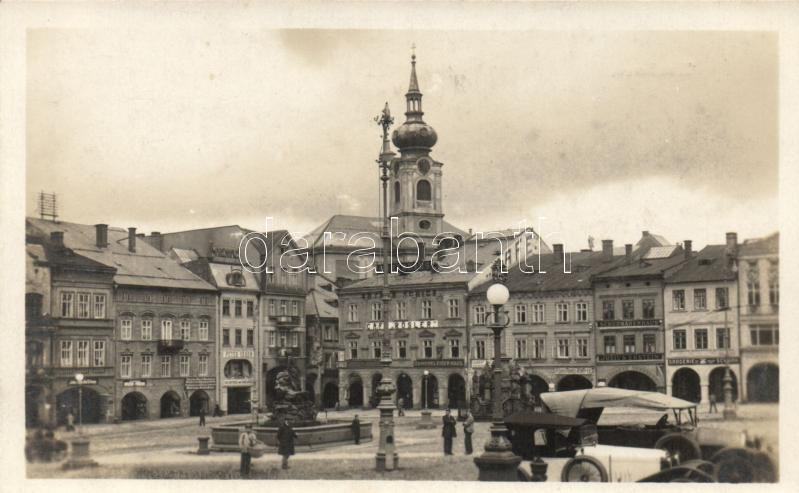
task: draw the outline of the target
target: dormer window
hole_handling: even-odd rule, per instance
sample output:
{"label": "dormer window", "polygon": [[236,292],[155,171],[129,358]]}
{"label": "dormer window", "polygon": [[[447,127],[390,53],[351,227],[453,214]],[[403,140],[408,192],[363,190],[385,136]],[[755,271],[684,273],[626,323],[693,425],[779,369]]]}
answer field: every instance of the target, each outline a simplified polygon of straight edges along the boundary
{"label": "dormer window", "polygon": [[226,281],[228,285],[232,286],[243,287],[246,285],[246,281],[244,277],[242,272],[238,270],[229,273],[226,277]]}

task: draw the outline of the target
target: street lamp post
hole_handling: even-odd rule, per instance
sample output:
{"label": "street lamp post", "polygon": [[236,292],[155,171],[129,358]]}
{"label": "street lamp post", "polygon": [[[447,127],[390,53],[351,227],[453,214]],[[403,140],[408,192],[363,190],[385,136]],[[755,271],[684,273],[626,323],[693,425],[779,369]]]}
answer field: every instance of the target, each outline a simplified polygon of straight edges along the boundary
{"label": "street lamp post", "polygon": [[732,400],[732,391],[733,393],[732,379],[729,361],[730,341],[731,343],[730,330],[728,324],[728,316],[729,306],[724,306],[724,315],[725,337],[726,341],[725,348],[725,371],[723,379],[723,392],[724,396],[723,419],[732,419],[736,418],[736,414]]}
{"label": "street lamp post", "polygon": [[71,440],[71,453],[69,458],[63,465],[63,469],[72,469],[96,466],[97,464],[90,456],[89,449],[90,445],[90,441],[88,437],[84,436],[82,426],[82,386],[85,382],[83,373],[76,373],[73,380],[78,387],[79,400],[78,407],[78,433],[76,437]]}
{"label": "street lamp post", "polygon": [[83,435],[82,422],[82,387],[84,379],[84,375],[81,373],[76,373],[74,377],[78,387],[79,400],[78,405],[78,415],[79,420],[78,427],[78,434]]}
{"label": "street lamp post", "polygon": [[517,468],[521,461],[520,457],[515,455],[507,438],[507,429],[503,422],[502,397],[501,392],[502,380],[501,357],[501,335],[503,330],[508,324],[509,320],[501,321],[501,308],[509,300],[509,290],[504,284],[505,275],[501,271],[501,265],[498,258],[492,268],[495,282],[487,289],[486,296],[493,309],[492,321],[487,325],[493,331],[494,345],[494,361],[492,385],[492,416],[491,437],[485,446],[485,452],[474,460],[479,470],[478,480],[483,481],[517,481]]}
{"label": "street lamp post", "polygon": [[376,454],[376,470],[380,471],[393,470],[397,467],[398,455],[395,450],[394,423],[393,416],[394,406],[392,396],[396,390],[394,383],[388,371],[392,362],[390,337],[389,336],[391,294],[389,289],[390,259],[391,254],[390,221],[388,210],[388,199],[387,195],[390,167],[394,154],[391,150],[388,135],[388,131],[394,120],[390,113],[387,102],[380,115],[376,117],[375,121],[382,129],[382,145],[380,154],[377,161],[380,171],[380,179],[382,184],[383,220],[382,236],[381,238],[383,254],[382,325],[382,335],[381,364],[385,369],[377,390],[380,400],[378,407],[380,413],[378,450]]}

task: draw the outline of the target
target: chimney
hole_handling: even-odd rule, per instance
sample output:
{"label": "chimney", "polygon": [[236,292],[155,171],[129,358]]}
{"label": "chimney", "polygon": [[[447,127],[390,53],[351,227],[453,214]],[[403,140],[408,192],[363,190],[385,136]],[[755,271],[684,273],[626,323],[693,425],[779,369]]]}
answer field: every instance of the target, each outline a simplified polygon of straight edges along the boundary
{"label": "chimney", "polygon": [[649,234],[650,234],[648,230],[644,230],[643,232],[642,230],[642,236],[645,237],[649,236]]}
{"label": "chimney", "polygon": [[106,224],[95,224],[96,234],[96,244],[98,248],[104,248],[108,246],[108,241],[107,237],[108,225]]}
{"label": "chimney", "polygon": [[611,261],[613,256],[613,240],[602,240],[602,252],[604,261]]}
{"label": "chimney", "polygon": [[135,253],[136,251],[136,228],[134,227],[129,227],[128,230],[128,250],[131,252]]}
{"label": "chimney", "polygon": [[61,231],[53,231],[50,235],[51,242],[53,247],[57,249],[61,249],[64,248],[64,233]]}
{"label": "chimney", "polygon": [[564,253],[563,250],[563,244],[553,244],[553,252],[559,262],[562,262]]}
{"label": "chimney", "polygon": [[733,257],[737,256],[737,232],[727,232],[726,235],[726,253]]}
{"label": "chimney", "polygon": [[150,243],[151,245],[160,251],[163,251],[163,239],[160,232],[154,230],[151,234]]}
{"label": "chimney", "polygon": [[633,245],[631,244],[625,244],[625,257],[629,260],[632,256],[633,249]]}
{"label": "chimney", "polygon": [[692,240],[684,240],[683,245],[685,258],[688,259],[691,257],[692,253]]}

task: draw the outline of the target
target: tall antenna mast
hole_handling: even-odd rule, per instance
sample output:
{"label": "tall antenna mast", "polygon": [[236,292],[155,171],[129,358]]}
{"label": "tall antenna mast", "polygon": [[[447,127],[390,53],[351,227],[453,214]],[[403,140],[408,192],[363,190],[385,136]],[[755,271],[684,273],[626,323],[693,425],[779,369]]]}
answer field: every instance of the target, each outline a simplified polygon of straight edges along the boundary
{"label": "tall antenna mast", "polygon": [[51,221],[55,222],[57,218],[57,208],[56,193],[46,193],[41,191],[39,195],[39,204],[40,218],[43,219],[49,218]]}

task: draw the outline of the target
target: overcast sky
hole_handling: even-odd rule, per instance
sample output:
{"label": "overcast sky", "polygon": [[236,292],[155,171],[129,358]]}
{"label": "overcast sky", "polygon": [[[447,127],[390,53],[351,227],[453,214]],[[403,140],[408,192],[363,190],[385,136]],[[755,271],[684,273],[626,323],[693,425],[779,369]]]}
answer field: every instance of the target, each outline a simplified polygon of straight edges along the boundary
{"label": "overcast sky", "polygon": [[776,35],[759,33],[509,32],[313,31],[172,31],[30,30],[28,37],[27,131],[27,214],[36,214],[36,194],[41,190],[57,192],[62,220],[166,231],[230,224],[262,229],[264,215],[275,217],[275,226],[307,233],[335,213],[366,215],[377,214],[379,130],[373,120],[386,100],[402,123],[411,44],[415,43],[426,120],[440,135],[432,156],[444,163],[444,209],[448,221],[464,229],[489,230],[511,227],[524,219],[537,228],[538,216],[547,216],[543,232],[564,231],[568,248],[586,247],[586,237],[611,238],[618,244],[637,241],[642,229],[662,234],[674,242],[692,238],[697,246],[723,242],[726,230],[751,238],[777,229],[777,107],[778,55]]}

